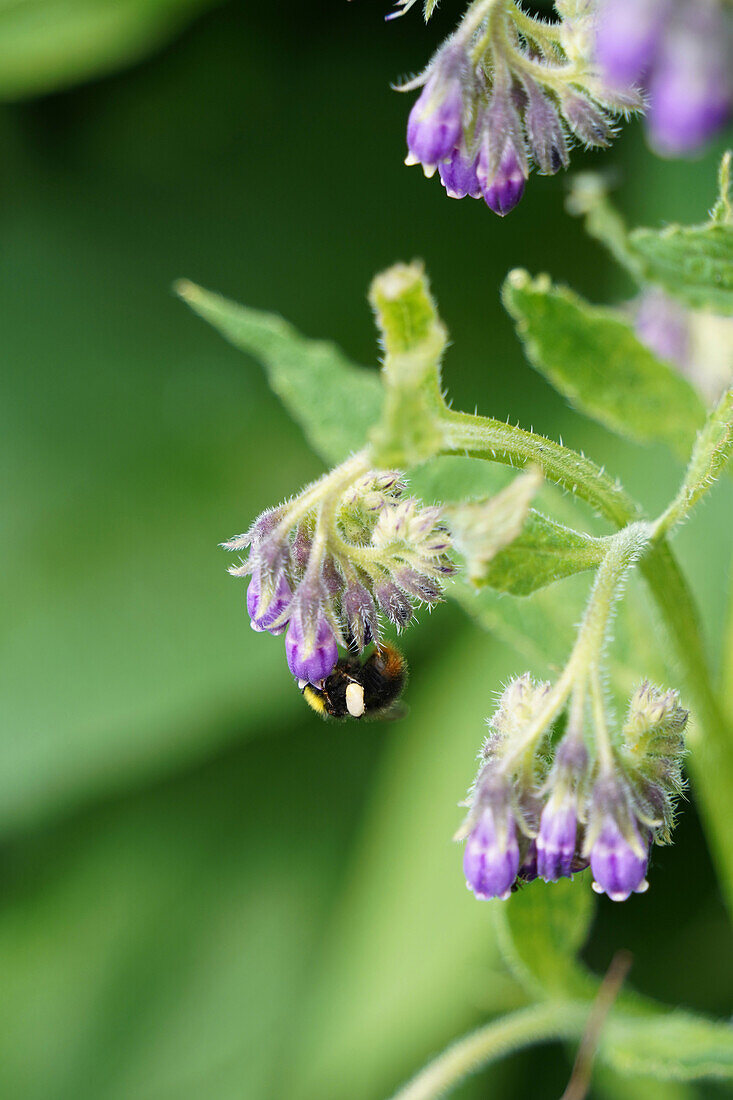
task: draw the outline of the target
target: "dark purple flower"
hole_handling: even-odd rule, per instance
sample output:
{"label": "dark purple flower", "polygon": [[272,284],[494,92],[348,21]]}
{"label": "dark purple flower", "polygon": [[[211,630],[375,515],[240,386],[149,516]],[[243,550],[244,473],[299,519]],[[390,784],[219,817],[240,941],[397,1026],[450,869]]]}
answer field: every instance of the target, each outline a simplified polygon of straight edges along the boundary
{"label": "dark purple flower", "polygon": [[723,126],[729,117],[733,95],[733,66],[731,60],[731,47],[733,40],[730,17],[714,4],[695,3],[681,8],[663,40],[648,86],[650,105],[648,120],[652,143],[661,154],[672,156],[695,152]]}
{"label": "dark purple flower", "polygon": [[577,826],[577,819],[574,799],[569,797],[565,799],[551,798],[543,809],[537,841],[537,866],[539,875],[547,882],[554,882],[563,877],[569,877],[573,872],[575,857]]}
{"label": "dark purple flower", "polygon": [[642,893],[648,888],[645,877],[648,863],[648,837],[644,841],[635,825],[629,824],[629,837],[624,836],[614,816],[608,812],[604,817],[599,834],[591,847],[590,862],[595,881],[593,886],[597,893],[605,893],[614,901],[625,901],[632,892]]}
{"label": "dark purple flower", "polygon": [[323,613],[318,614],[312,626],[304,626],[302,611],[298,610],[291,619],[286,637],[286,656],[291,673],[297,679],[316,684],[327,678],[333,670],[338,660],[338,649],[333,630]]}
{"label": "dark purple flower", "polygon": [[409,115],[407,129],[408,163],[421,163],[429,173],[442,161],[450,157],[453,151],[460,143],[462,134],[463,101],[460,60],[457,54],[448,52],[438,61]]}
{"label": "dark purple flower", "polygon": [[496,820],[495,811],[491,806],[487,806],[469,835],[465,847],[463,867],[468,887],[480,901],[495,897],[508,898],[519,870],[520,856],[514,819],[510,812],[499,812],[503,820]]}
{"label": "dark purple flower", "polygon": [[531,840],[525,854],[522,859],[518,872],[518,876],[523,882],[528,883],[535,880],[538,876],[538,852],[536,840]]}
{"label": "dark purple flower", "polygon": [[525,187],[525,172],[517,155],[513,141],[509,139],[506,143],[497,172],[492,176],[487,173],[485,163],[480,153],[477,171],[484,199],[489,207],[496,213],[503,217],[515,207],[522,197]]}
{"label": "dark purple flower", "polygon": [[439,164],[439,175],[448,196],[458,199],[468,196],[475,198],[481,197],[481,190],[476,173],[476,159],[472,160],[465,156],[459,149],[455,149],[449,159]]}
{"label": "dark purple flower", "polygon": [[599,9],[596,39],[596,58],[604,78],[611,87],[623,87],[638,83],[650,67],[668,15],[670,6],[669,0],[604,0]]}
{"label": "dark purple flower", "polygon": [[268,603],[263,600],[261,576],[259,570],[254,570],[247,592],[247,607],[251,620],[251,626],[256,631],[268,631],[274,635],[281,634],[286,628],[287,620],[280,622],[276,626],[272,625],[285,613],[292,600],[292,591],[289,583],[284,574],[280,573],[271,598]]}

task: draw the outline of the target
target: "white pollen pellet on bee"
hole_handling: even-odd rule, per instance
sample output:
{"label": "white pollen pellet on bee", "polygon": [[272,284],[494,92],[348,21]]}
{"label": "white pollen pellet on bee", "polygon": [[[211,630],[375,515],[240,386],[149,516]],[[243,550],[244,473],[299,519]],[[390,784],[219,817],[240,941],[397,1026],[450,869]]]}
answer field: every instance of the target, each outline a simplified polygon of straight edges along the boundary
{"label": "white pollen pellet on bee", "polygon": [[354,682],[347,685],[345,693],[346,705],[348,713],[351,717],[358,718],[362,716],[365,711],[364,696],[364,689],[362,685]]}

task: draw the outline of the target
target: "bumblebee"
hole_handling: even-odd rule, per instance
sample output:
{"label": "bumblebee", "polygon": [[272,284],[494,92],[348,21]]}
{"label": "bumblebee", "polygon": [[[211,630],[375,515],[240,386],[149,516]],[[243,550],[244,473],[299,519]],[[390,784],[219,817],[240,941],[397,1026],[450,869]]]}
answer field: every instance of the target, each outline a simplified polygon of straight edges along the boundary
{"label": "bumblebee", "polygon": [[300,684],[302,693],[309,706],[323,717],[341,720],[349,718],[395,718],[401,716],[398,700],[407,682],[407,665],[403,656],[396,648],[388,644],[380,644],[363,662],[357,657],[348,657],[340,659],[332,672],[320,686],[305,682]]}

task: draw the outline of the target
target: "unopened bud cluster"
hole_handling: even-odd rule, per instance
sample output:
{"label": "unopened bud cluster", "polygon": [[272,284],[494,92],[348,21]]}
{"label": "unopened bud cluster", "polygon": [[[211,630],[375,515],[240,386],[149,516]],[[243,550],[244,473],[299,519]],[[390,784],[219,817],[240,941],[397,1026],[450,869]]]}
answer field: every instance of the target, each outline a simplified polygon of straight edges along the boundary
{"label": "unopened bud cluster", "polygon": [[729,117],[733,106],[733,6],[726,0],[601,0],[598,13],[596,48],[597,61],[608,83],[622,92],[636,85],[645,88],[649,103],[647,121],[652,143],[660,153],[673,156],[695,152],[720,130]]}
{"label": "unopened bud cluster", "polygon": [[338,471],[322,479],[323,492],[316,483],[290,502],[261,514],[248,532],[223,544],[227,550],[240,551],[249,548],[248,559],[228,570],[235,576],[250,576],[246,603],[253,629],[278,634],[286,632],[285,647],[290,672],[300,681],[321,684],[337,664],[339,645],[360,653],[369,643],[380,641],[380,614],[400,631],[412,620],[417,604],[433,605],[442,598],[443,580],[454,570],[448,558],[449,536],[440,521],[440,511],[408,496],[397,472],[371,471],[345,485],[333,480]]}
{"label": "unopened bud cluster", "polygon": [[407,128],[408,164],[421,164],[427,177],[437,171],[449,196],[481,198],[500,216],[507,214],[521,199],[533,163],[541,174],[553,174],[568,164],[570,147],[574,138],[586,146],[608,146],[614,133],[612,115],[639,109],[642,100],[634,89],[612,90],[599,79],[589,58],[592,52],[593,6],[585,0],[569,0],[557,5],[563,18],[554,25],[530,18],[511,0],[476,0],[453,36],[445,42],[422,75],[403,90],[424,86],[410,114]]}
{"label": "unopened bud cluster", "polygon": [[458,837],[465,837],[464,870],[468,888],[480,899],[507,898],[518,885],[539,877],[550,883],[591,866],[595,890],[618,902],[647,889],[646,875],[651,845],[670,841],[675,800],[683,788],[681,769],[687,715],[674,691],[664,692],[644,682],[634,696],[611,761],[595,751],[593,736],[570,720],[554,751],[552,727],[522,752],[524,735],[542,713],[553,687],[548,683],[537,683],[527,674],[509,684],[489,725],[490,732],[482,747],[478,774],[468,797],[469,812]]}

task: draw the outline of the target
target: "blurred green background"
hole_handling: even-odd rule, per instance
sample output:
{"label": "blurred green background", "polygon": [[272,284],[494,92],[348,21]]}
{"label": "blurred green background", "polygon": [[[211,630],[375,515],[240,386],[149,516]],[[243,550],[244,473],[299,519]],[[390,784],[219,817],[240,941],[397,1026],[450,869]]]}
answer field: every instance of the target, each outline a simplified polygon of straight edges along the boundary
{"label": "blurred green background", "polygon": [[[651,506],[666,501],[679,475],[665,453],[624,445],[576,416],[527,365],[497,297],[501,279],[513,265],[548,271],[596,301],[619,300],[633,289],[563,208],[565,180],[533,178],[519,210],[502,222],[478,203],[447,201],[438,183],[402,166],[407,101],[389,83],[420,67],[461,9],[449,2],[427,30],[416,13],[385,27],[386,0],[208,4],[200,0],[0,0],[0,321],[2,336],[2,653],[0,657],[0,1096],[9,1100],[380,1099],[459,1032],[517,1002],[495,948],[489,909],[468,896],[452,836],[494,691],[521,663],[447,604],[404,637],[412,672],[409,718],[392,725],[330,726],[305,709],[285,667],[281,641],[249,630],[242,584],[229,579],[219,543],[322,469],[251,363],[174,300],[170,284],[183,275],[255,307],[280,311],[306,334],[334,338],[356,362],[376,363],[376,341],[364,293],[374,272],[398,259],[424,258],[453,341],[444,374],[456,405],[510,418],[590,451]],[[623,906],[601,903],[586,957],[601,972],[621,945],[634,953],[633,983],[650,996],[720,1015],[730,1011],[729,943],[724,914],[693,802],[684,807],[674,847],[657,855],[650,893]],[[648,152],[634,124],[605,158],[576,157],[574,167],[600,164],[617,172],[618,202],[634,223],[700,219],[712,201],[717,150],[696,164],[662,163]],[[724,534],[733,497],[728,483],[677,540],[717,648],[727,567]],[[562,1050],[536,1050],[509,1060],[465,1087],[462,1096],[557,1098],[570,1064]],[[626,1096],[618,1082],[599,1079],[596,1096]]]}

